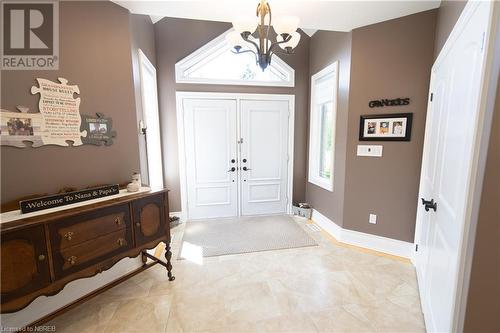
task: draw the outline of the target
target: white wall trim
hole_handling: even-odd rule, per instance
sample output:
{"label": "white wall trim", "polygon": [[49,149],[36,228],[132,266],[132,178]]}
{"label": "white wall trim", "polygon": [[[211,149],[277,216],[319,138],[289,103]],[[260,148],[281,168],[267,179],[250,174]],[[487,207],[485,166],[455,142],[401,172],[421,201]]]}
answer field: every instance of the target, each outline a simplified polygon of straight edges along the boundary
{"label": "white wall trim", "polygon": [[[339,75],[338,76],[339,66],[339,61],[335,61],[327,66],[317,73],[311,76],[310,85],[310,92],[309,127],[309,139],[308,182],[316,185],[328,191],[333,192],[335,174],[336,170],[334,166],[336,126],[338,103]],[[323,178],[319,175],[320,171],[320,145],[321,122],[319,115],[317,95],[317,83],[333,74],[334,85],[332,93],[333,109],[332,130],[333,146],[331,156],[329,156],[332,172],[329,179]]]}
{"label": "white wall trim", "polygon": [[289,121],[288,154],[289,158],[288,163],[288,187],[287,196],[288,200],[287,207],[287,214],[292,214],[293,190],[294,139],[295,107],[295,96],[288,94],[262,94],[240,93],[193,92],[178,92],[176,94],[177,118],[178,146],[181,205],[181,221],[187,221],[189,216],[188,209],[187,195],[186,162],[184,122],[184,100],[189,98],[198,99],[223,99],[236,100],[238,111],[240,107],[240,100],[261,100],[284,101],[288,101],[290,114]]}
{"label": "white wall trim", "polygon": [[405,258],[412,259],[413,254],[414,244],[412,243],[389,238],[365,233],[347,229],[345,229],[339,226],[333,221],[313,208],[312,220],[327,232],[340,242],[365,248]]}

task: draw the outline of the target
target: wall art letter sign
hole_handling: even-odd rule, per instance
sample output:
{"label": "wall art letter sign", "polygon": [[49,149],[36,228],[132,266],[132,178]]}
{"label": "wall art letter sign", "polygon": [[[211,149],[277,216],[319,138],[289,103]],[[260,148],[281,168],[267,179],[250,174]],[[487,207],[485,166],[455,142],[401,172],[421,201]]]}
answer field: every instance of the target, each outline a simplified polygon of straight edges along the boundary
{"label": "wall art letter sign", "polygon": [[387,99],[375,100],[370,101],[368,106],[371,108],[379,107],[392,106],[400,106],[409,105],[410,103],[410,98],[406,97],[408,98]]}

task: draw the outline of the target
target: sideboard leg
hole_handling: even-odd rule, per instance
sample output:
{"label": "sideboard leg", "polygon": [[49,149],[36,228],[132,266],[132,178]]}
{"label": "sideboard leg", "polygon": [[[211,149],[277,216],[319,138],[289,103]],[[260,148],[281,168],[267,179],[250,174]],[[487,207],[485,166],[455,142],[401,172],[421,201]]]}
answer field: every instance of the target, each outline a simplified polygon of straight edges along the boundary
{"label": "sideboard leg", "polygon": [[166,248],[165,257],[167,261],[167,265],[166,266],[168,274],[169,281],[173,281],[175,280],[175,276],[173,276],[172,271],[171,259],[172,255],[170,244],[166,244]]}

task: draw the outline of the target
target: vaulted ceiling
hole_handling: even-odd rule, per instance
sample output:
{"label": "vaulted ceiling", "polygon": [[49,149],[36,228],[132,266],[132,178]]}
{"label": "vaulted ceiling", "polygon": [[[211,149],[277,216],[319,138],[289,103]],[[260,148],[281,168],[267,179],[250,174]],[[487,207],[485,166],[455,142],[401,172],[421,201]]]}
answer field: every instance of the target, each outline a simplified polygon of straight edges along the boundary
{"label": "vaulted ceiling", "polygon": [[[424,11],[439,7],[441,1],[331,1],[309,0],[269,0],[273,16],[284,15],[295,15],[301,18],[300,28],[310,34],[317,30],[348,31],[360,27]],[[230,22],[236,17],[246,15],[254,15],[258,0],[217,0],[191,1],[187,0],[181,1],[133,1],[115,0],[114,2],[128,9],[133,13],[151,15],[153,22],[165,17],[171,17],[215,21]]]}

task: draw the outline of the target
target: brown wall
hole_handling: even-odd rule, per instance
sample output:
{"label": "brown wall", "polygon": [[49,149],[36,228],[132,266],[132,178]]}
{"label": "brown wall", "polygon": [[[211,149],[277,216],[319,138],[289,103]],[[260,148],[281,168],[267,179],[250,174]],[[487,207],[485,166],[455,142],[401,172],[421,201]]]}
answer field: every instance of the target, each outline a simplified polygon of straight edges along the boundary
{"label": "brown wall", "polygon": [[[415,225],[418,192],[430,72],[433,61],[434,38],[436,18],[436,11],[432,10],[356,29],[352,32],[351,82],[349,96],[349,110],[344,215],[344,228],[410,242],[413,242]],[[413,112],[412,138],[410,142],[372,142],[383,146],[383,157],[379,158],[356,156],[357,144],[368,144],[358,140],[360,115],[371,114],[396,113],[399,112]],[[410,97],[411,101],[410,105],[401,107],[369,108],[368,103],[372,99]],[[377,224],[368,224],[369,213],[377,214]]]}
{"label": "brown wall", "polygon": [[59,76],[69,80],[69,84],[79,85],[81,98],[80,113],[85,114],[102,113],[113,118],[113,127],[118,133],[113,145],[106,147],[87,145],[76,147],[45,146],[38,148],[25,148],[1,147],[1,201],[6,202],[29,194],[56,192],[63,187],[68,186],[80,187],[101,183],[115,183],[129,180],[132,172],[139,170],[139,160],[136,126],[135,106],[132,76],[128,11],[110,2],[60,2],[60,69],[56,71],[2,71],[1,84],[1,108],[14,111],[16,105],[26,105],[33,111],[38,111],[38,103],[39,95],[30,95],[30,89],[38,77],[56,81]]}
{"label": "brown wall", "polygon": [[467,2],[468,1],[450,0],[442,0],[440,6],[438,10],[436,26],[435,42],[434,55],[434,59],[436,59],[443,46],[452,30],[456,22]]}
{"label": "brown wall", "polygon": [[160,117],[161,125],[166,186],[172,191],[169,197],[172,211],[181,211],[178,159],[176,108],[175,91],[200,91],[283,94],[295,94],[295,139],[294,162],[294,201],[302,201],[305,197],[305,183],[307,140],[308,85],[309,75],[308,63],[309,37],[303,34],[295,55],[282,59],[295,69],[295,88],[210,85],[190,84],[175,84],[175,64],[179,61],[232,27],[229,23],[169,18],[165,18],[155,24],[156,47],[157,53],[157,69],[159,93]]}
{"label": "brown wall", "polygon": [[308,182],[306,173],[306,201],[313,205],[314,208],[326,216],[337,224],[341,226],[343,222],[344,191],[347,135],[348,108],[351,60],[351,50],[352,32],[341,32],[319,31],[312,36],[310,43],[310,48],[309,65],[310,75],[313,75],[335,61],[339,61],[339,89],[337,109],[334,162],[334,180],[333,193]]}

